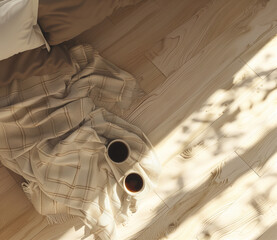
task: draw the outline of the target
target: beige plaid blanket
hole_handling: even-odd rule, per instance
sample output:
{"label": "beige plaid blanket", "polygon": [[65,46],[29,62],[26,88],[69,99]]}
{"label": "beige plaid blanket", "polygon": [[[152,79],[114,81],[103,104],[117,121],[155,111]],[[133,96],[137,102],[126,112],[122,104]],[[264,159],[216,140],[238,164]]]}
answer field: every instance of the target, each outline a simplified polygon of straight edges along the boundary
{"label": "beige plaid blanket", "polygon": [[[135,210],[131,208],[137,197],[131,197],[122,189],[122,179],[128,169],[134,169],[144,176],[148,189],[154,186],[160,170],[160,166],[153,153],[151,145],[141,130],[118,117],[140,93],[135,80],[131,75],[124,71],[119,69],[104,59],[88,45],[74,47],[70,53],[75,64],[74,68],[62,69],[57,73],[40,77],[34,77],[21,81],[15,81],[10,85],[0,89],[0,158],[3,164],[25,178],[28,182],[23,184],[23,188],[38,212],[46,216],[50,222],[62,222],[73,216],[80,217],[89,229],[89,235],[96,238],[105,239],[116,239],[116,223],[124,221],[130,212]],[[123,139],[130,145],[131,155],[125,164],[120,169],[109,162],[105,155],[106,144],[109,140],[118,138]]]}

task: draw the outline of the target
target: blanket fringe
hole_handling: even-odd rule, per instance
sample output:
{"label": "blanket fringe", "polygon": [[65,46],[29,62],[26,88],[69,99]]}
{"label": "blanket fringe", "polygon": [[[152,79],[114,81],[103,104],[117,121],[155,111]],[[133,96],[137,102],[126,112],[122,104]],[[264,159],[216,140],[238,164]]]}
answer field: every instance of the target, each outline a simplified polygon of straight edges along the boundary
{"label": "blanket fringe", "polygon": [[31,197],[32,191],[30,187],[30,183],[28,182],[23,182],[21,185],[24,192],[27,198],[31,201]]}
{"label": "blanket fringe", "polygon": [[71,215],[67,214],[57,214],[53,215],[46,215],[46,219],[47,219],[49,225],[57,224],[61,224],[66,222],[76,217],[76,216]]}
{"label": "blanket fringe", "polygon": [[[49,225],[58,224],[64,223],[77,216],[75,216],[68,214],[49,214],[51,215],[46,215],[46,218]],[[32,193],[33,193],[31,185],[33,185],[29,182],[23,182],[21,185],[24,192],[28,199],[31,201]]]}

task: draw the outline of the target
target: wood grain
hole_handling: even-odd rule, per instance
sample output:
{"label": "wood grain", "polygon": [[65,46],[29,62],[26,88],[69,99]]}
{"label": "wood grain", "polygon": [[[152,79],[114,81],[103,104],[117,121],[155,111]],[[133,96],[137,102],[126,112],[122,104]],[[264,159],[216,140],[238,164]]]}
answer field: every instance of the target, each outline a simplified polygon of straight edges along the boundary
{"label": "wood grain", "polygon": [[153,1],[141,0],[140,1],[138,0],[138,3],[121,8],[117,9],[112,15],[108,17],[111,21],[112,23],[117,24],[123,20],[129,19],[132,18],[132,14],[133,16],[142,5],[144,6],[150,4],[152,4]]}
{"label": "wood grain", "polygon": [[[241,85],[245,87],[253,82],[258,78],[254,72],[240,60],[238,59],[231,64],[216,76],[210,79],[209,85],[199,91],[186,102],[183,103],[181,108],[177,110],[174,114],[170,115],[155,129],[151,131],[148,135],[155,144],[155,148],[159,157],[162,162],[166,161],[180,152],[184,147],[191,145],[195,138],[201,137],[201,133],[210,127],[211,139],[215,137],[218,139],[224,135],[221,131],[220,122],[213,124],[217,119],[221,117],[226,110],[235,100],[239,100],[239,94],[236,94],[237,90]],[[229,112],[228,121],[232,121],[232,119],[236,117],[236,111]],[[247,92],[244,91],[243,96],[247,97]],[[164,138],[164,131],[169,131]],[[205,136],[207,141],[208,132]],[[144,125],[145,129],[148,125]],[[171,128],[175,128],[172,131]]]}
{"label": "wood grain", "polygon": [[1,166],[0,169],[0,194],[3,195],[10,189],[15,185],[15,182],[9,174],[8,170],[5,167]]}
{"label": "wood grain", "polygon": [[[239,191],[237,196],[246,190],[247,193],[238,201],[233,202],[227,210],[221,207],[224,202],[222,199],[217,202],[217,210],[212,214],[208,210],[202,218],[198,211],[196,215],[189,218],[189,226],[184,220],[177,230],[170,234],[164,239],[183,239],[188,236],[186,229],[191,233],[194,225],[201,232],[197,235],[197,239],[262,239],[268,236],[273,236],[274,230],[271,226],[274,224],[277,212],[275,187],[276,181],[276,168],[275,119],[276,111],[273,103],[276,95],[276,76],[275,71],[265,78],[252,76],[252,80],[247,85],[244,80],[242,85],[237,83],[239,88],[235,88],[233,93],[235,101],[230,104],[222,117],[213,123],[213,129],[221,133],[214,138],[220,137],[217,144],[220,148],[219,155],[223,154],[227,150],[236,150],[248,165],[258,174],[263,177],[259,180],[252,181],[244,191]],[[236,112],[240,110],[235,119],[230,119],[229,113]],[[241,186],[241,177],[236,181]],[[257,57],[265,57],[259,53]],[[191,239],[196,237],[192,234]],[[266,52],[270,50],[268,49],[262,52]],[[229,201],[233,198],[229,196]],[[193,225],[193,219],[196,220]],[[248,89],[248,93],[244,90]]]}
{"label": "wood grain", "polygon": [[[70,41],[70,45],[84,43],[88,43],[95,47],[101,54],[119,67],[131,73],[138,81],[143,90],[148,93],[165,81],[165,77],[155,65],[145,57],[143,51],[136,51],[135,56],[130,59],[128,54],[123,56],[123,49],[126,47],[116,48],[116,43],[126,36],[133,32],[139,24],[145,26],[145,21],[152,21],[153,16],[159,11],[159,7],[151,1],[143,1],[136,5],[120,9],[100,24],[90,29],[74,39]],[[109,48],[116,50],[116,55],[120,60],[112,58],[110,54],[106,54],[106,49]],[[137,33],[134,38],[129,40],[135,44],[138,44],[137,39],[139,33]],[[153,37],[149,34],[149,38]]]}
{"label": "wood grain", "polygon": [[229,29],[232,25],[236,25],[240,22],[244,20],[245,13],[245,9],[249,8],[251,0],[235,1],[236,0],[225,2],[227,1],[217,0],[215,1],[210,1],[206,6],[202,8],[185,23],[166,36],[153,46],[151,50],[147,52],[147,57],[167,76],[169,76],[202,50],[202,49],[219,36],[225,31]]}
{"label": "wood grain", "polygon": [[[188,236],[188,239],[195,239],[197,232],[192,232],[192,224],[191,220],[193,216],[205,212],[205,214],[209,214],[213,211],[225,210],[231,202],[236,200],[240,193],[241,187],[237,190],[232,187],[232,190],[228,189],[236,181],[249,171],[249,167],[234,153],[223,159],[219,165],[215,166],[208,171],[206,176],[198,175],[198,179],[192,178],[191,180],[198,183],[191,186],[189,182],[183,189],[179,187],[178,193],[173,190],[177,188],[172,187],[171,191],[172,195],[167,192],[168,198],[164,201],[172,207],[156,221],[145,230],[137,239],[176,239],[169,236],[173,235],[178,235],[183,231],[183,239]],[[244,179],[251,179],[250,183],[256,181],[258,177],[252,172]],[[222,194],[229,190],[229,198],[224,201],[219,197]],[[210,207],[209,211],[207,212],[206,206],[213,203],[216,208]],[[185,166],[182,171],[187,172]],[[196,229],[200,226],[194,226]],[[193,223],[196,225],[197,221]],[[180,173],[178,176],[180,179]]]}
{"label": "wood grain", "polygon": [[[132,32],[137,27],[138,23],[142,23],[147,19],[151,19],[151,15],[158,11],[158,6],[151,1],[144,1],[136,7],[132,7],[121,9],[116,12],[110,17],[100,24],[88,30],[79,36],[77,36],[73,41],[86,41],[91,43],[96,48],[101,52],[104,52],[108,48],[120,41],[121,37],[122,38],[131,31]],[[132,11],[129,14],[128,9]]]}
{"label": "wood grain", "polygon": [[[273,206],[276,206],[276,174],[271,174],[267,176],[264,176],[257,181],[233,204],[219,216],[213,216],[209,219],[205,220],[203,230],[199,235],[198,239],[220,239],[224,240],[231,239],[257,239],[261,235],[272,225],[276,222],[276,215],[272,210]],[[203,236],[210,236],[207,238],[203,238]]]}
{"label": "wood grain", "polygon": [[259,77],[254,78],[249,82],[250,84],[237,85],[231,93],[235,100],[226,109],[225,113],[217,120],[213,124],[215,130],[222,136],[226,136],[225,140],[220,142],[221,148],[228,147],[234,149],[239,156],[260,176],[262,176],[269,170],[270,170],[276,158],[276,126],[277,128],[276,121],[277,114],[275,105],[277,98],[276,83],[277,77],[277,72],[275,71],[263,79]]}
{"label": "wood grain", "polygon": [[6,168],[2,167],[0,167],[0,178],[1,182],[0,193],[0,213],[1,211],[0,220],[0,230],[5,229],[8,225],[12,223],[14,219],[15,219],[29,209],[30,209],[31,205],[29,201],[25,196],[25,195],[18,185],[17,185],[15,181],[9,174]]}
{"label": "wood grain", "polygon": [[62,240],[71,239],[78,240],[83,238],[85,232],[83,223],[79,218],[75,218],[70,220],[65,223],[52,225],[47,225],[37,233],[33,235],[32,240],[55,240],[57,239]]}
{"label": "wood grain", "polygon": [[[179,26],[193,15],[197,11],[203,7],[209,0],[200,0],[191,4],[191,0],[175,0],[173,1],[167,1],[162,5],[158,7],[153,1],[148,1],[144,4],[138,7],[138,9],[132,14],[131,18],[123,19],[112,30],[118,34],[122,31],[126,33],[117,41],[111,45],[103,52],[104,56],[107,56],[110,60],[115,61],[120,64],[123,62],[128,62],[136,57],[138,53],[143,53],[147,50],[157,41],[161,39],[175,28]],[[129,25],[135,22],[135,27],[130,29]],[[113,37],[113,34],[109,35]]]}
{"label": "wood grain", "polygon": [[168,210],[168,207],[161,199],[157,194],[152,192],[137,202],[138,210],[138,211],[131,216],[127,221],[127,222],[122,225],[118,226],[118,239],[122,239],[126,240],[133,239],[141,232],[150,224],[154,221],[157,221],[160,217],[162,215]]}
{"label": "wood grain", "polygon": [[[131,73],[139,79],[143,88],[146,92],[150,92],[165,81],[165,77],[156,66],[149,61],[145,56],[146,51],[157,41],[161,39],[164,35],[169,33],[173,29],[181,24],[192,16],[196,11],[204,6],[209,0],[200,0],[191,5],[191,0],[176,0],[174,1],[166,1],[163,5],[158,4],[153,1],[146,1],[139,5],[138,7],[132,14],[125,18],[121,18],[110,31],[106,31],[106,36],[103,36],[103,41],[110,41],[105,45],[109,46],[105,50],[101,52],[103,56],[122,68]],[[147,66],[146,71],[143,71],[144,66]],[[140,59],[144,59],[143,63]]]}
{"label": "wood grain", "polygon": [[[155,145],[168,134],[179,124],[181,119],[186,117],[186,104],[191,98],[198,99],[202,94],[206,94],[206,89],[213,84],[212,82],[216,75],[218,74],[231,64],[237,57],[256,41],[257,37],[274,28],[273,22],[275,18],[274,14],[277,7],[271,0],[266,6],[256,5],[250,5],[246,16],[244,16],[245,21],[241,21],[238,25],[231,27],[221,35],[204,48],[201,52],[191,59],[177,71],[169,77],[165,83],[156,89],[127,117],[129,121],[142,128],[150,137]],[[170,119],[165,126],[164,121],[168,120],[169,115]],[[234,69],[234,74],[239,70],[240,69]],[[255,23],[259,20],[260,22],[259,26]],[[150,136],[155,132],[154,138]],[[265,19],[265,15],[270,16]],[[147,116],[152,116],[148,120]],[[201,65],[201,71],[198,70]],[[161,108],[160,106],[166,106]],[[184,111],[182,108],[184,105]]]}
{"label": "wood grain", "polygon": [[[33,239],[34,236],[40,232],[47,226],[47,222],[44,217],[39,214],[31,207],[23,213],[14,218],[5,228],[1,229],[0,234],[0,239],[17,240],[26,240]],[[18,198],[17,201],[22,201],[21,198]],[[11,206],[15,203],[10,202]]]}
{"label": "wood grain", "polygon": [[276,237],[277,233],[277,223],[274,224],[267,229],[257,240],[263,240],[274,239]]}

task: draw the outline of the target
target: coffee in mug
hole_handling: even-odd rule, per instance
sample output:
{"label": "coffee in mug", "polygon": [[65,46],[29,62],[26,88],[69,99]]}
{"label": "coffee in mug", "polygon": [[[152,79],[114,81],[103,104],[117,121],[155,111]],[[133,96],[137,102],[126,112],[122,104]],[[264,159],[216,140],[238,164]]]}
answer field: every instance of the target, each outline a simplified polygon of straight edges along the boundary
{"label": "coffee in mug", "polygon": [[143,189],[144,185],[144,181],[142,177],[139,174],[135,173],[129,173],[131,174],[127,175],[124,181],[124,185],[127,191],[132,192],[130,193],[135,193],[139,192]]}
{"label": "coffee in mug", "polygon": [[124,162],[129,156],[130,152],[128,144],[122,140],[118,139],[116,140],[114,140],[108,145],[107,150],[108,156],[113,162],[118,163]]}

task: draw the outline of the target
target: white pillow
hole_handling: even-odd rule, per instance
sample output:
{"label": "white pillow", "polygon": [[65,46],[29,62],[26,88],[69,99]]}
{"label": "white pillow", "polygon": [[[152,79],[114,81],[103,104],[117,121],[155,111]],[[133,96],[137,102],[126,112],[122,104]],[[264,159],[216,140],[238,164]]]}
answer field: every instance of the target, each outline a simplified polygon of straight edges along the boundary
{"label": "white pillow", "polygon": [[37,48],[43,45],[46,45],[47,49],[50,50],[49,46],[44,38],[42,33],[37,23],[38,9],[38,0],[2,0],[0,3],[0,60],[8,58],[20,52]]}

